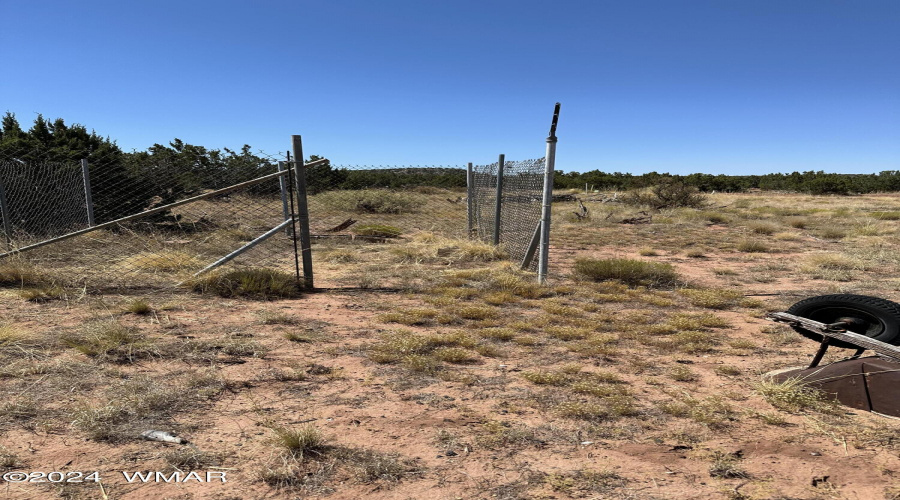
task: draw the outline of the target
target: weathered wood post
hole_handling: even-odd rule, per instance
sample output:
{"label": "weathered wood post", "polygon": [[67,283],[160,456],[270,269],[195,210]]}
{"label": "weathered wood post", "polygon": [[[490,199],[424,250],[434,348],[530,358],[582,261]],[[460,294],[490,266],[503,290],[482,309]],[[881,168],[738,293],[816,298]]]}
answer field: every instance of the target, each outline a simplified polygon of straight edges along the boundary
{"label": "weathered wood post", "polygon": [[501,154],[500,153],[498,163],[495,207],[495,213],[493,233],[493,244],[498,245],[500,241],[502,207],[503,185],[503,177],[505,158],[505,154]]}
{"label": "weathered wood post", "polygon": [[307,187],[306,170],[303,164],[302,140],[300,135],[292,135],[292,148],[294,160],[295,171],[297,210],[297,219],[299,224],[302,266],[306,288],[310,289],[314,288],[313,269],[311,250],[311,240],[309,226],[309,216],[307,200]]}

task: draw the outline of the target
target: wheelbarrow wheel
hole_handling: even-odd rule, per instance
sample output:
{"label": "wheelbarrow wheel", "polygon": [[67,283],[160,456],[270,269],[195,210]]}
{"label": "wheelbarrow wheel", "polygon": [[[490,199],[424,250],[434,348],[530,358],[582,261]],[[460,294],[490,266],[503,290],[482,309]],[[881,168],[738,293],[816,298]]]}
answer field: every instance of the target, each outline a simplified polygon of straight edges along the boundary
{"label": "wheelbarrow wheel", "polygon": [[[842,322],[848,322],[847,330],[896,346],[900,344],[900,304],[881,298],[860,295],[844,294],[833,294],[813,297],[797,302],[785,312],[801,317],[827,324]],[[799,327],[793,327],[799,334],[821,343],[822,335]],[[831,339],[829,346],[853,349],[858,347],[848,342]]]}

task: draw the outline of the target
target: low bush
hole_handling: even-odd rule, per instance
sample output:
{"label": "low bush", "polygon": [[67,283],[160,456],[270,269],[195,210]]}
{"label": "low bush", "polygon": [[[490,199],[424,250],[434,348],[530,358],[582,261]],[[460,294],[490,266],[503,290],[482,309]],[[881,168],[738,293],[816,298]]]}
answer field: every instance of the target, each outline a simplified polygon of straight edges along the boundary
{"label": "low bush", "polygon": [[664,181],[647,191],[633,191],[626,194],[622,201],[627,204],[637,206],[647,206],[658,210],[683,207],[690,208],[705,208],[709,205],[707,197],[699,192],[696,187],[690,186],[679,180],[671,179]]}

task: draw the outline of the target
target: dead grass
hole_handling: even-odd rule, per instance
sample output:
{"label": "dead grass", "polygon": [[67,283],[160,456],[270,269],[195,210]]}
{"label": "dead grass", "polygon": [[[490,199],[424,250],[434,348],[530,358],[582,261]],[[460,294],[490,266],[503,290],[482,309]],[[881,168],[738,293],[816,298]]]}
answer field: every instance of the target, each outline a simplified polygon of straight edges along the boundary
{"label": "dead grass", "polygon": [[679,277],[674,268],[671,264],[624,259],[589,259],[584,258],[576,260],[574,269],[577,277],[594,281],[603,281],[614,280],[630,286],[665,287],[676,286],[679,282]]}
{"label": "dead grass", "polygon": [[237,297],[259,299],[294,298],[299,297],[303,291],[302,284],[297,281],[295,276],[276,270],[261,268],[253,268],[230,271],[212,272],[205,275],[188,281],[188,286],[197,293],[214,294],[222,297],[231,298]]}
{"label": "dead grass", "polygon": [[739,241],[736,248],[741,252],[750,253],[763,253],[771,251],[770,247],[762,241],[749,239],[746,239]]}
{"label": "dead grass", "polygon": [[124,259],[120,264],[124,267],[132,269],[155,272],[175,272],[193,269],[201,269],[202,263],[196,255],[180,250],[163,249],[156,252],[146,251]]}
{"label": "dead grass", "polygon": [[142,299],[135,299],[125,304],[125,311],[133,314],[142,315],[147,315],[154,311],[153,310],[152,306],[146,301]]}
{"label": "dead grass", "polygon": [[0,287],[22,287],[35,286],[43,284],[48,280],[43,273],[39,272],[33,264],[16,258],[7,258],[0,261]]}
{"label": "dead grass", "polygon": [[712,462],[709,468],[709,476],[727,479],[744,478],[749,478],[750,476],[740,465],[740,457],[733,453],[727,453],[718,451],[713,454],[711,461]]}
{"label": "dead grass", "polygon": [[217,395],[223,386],[217,376],[194,377],[186,380],[163,380],[151,378],[147,376],[136,376],[114,383],[105,390],[105,397],[100,401],[83,400],[72,412],[72,425],[89,439],[100,441],[120,442],[139,439],[140,433],[148,429],[178,429],[173,418],[176,413],[190,408],[195,409],[201,402]]}
{"label": "dead grass", "polygon": [[159,352],[155,343],[134,327],[127,326],[114,319],[93,320],[85,324],[77,331],[64,334],[61,338],[63,344],[99,361],[119,363],[130,363],[140,359],[156,356]]}
{"label": "dead grass", "polygon": [[742,293],[733,290],[719,289],[689,289],[685,288],[678,291],[687,298],[692,305],[710,309],[729,309],[737,305],[743,297]]}
{"label": "dead grass", "polygon": [[839,404],[821,391],[806,385],[801,379],[789,379],[781,383],[770,380],[763,380],[757,384],[756,390],[769,404],[778,409],[791,413],[798,413],[810,411],[835,415],[841,413]]}

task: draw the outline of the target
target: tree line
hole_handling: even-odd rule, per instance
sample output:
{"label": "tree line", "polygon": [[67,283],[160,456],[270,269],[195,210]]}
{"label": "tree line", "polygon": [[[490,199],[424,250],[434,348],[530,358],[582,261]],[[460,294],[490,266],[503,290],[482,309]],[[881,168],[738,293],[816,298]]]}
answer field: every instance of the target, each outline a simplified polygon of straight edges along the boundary
{"label": "tree line", "polygon": [[[80,124],[68,125],[60,118],[51,121],[38,114],[29,130],[23,129],[13,113],[7,112],[0,122],[0,181],[37,165],[49,174],[36,179],[31,175],[28,181],[47,184],[31,186],[36,193],[51,193],[60,187],[52,185],[54,169],[80,169],[79,160],[87,159],[90,167],[95,216],[99,223],[141,211],[151,204],[164,204],[207,189],[217,189],[275,172],[277,160],[254,153],[248,144],[237,150],[208,148],[186,143],[177,138],[165,145],[157,143],[142,151],[125,152],[111,138],[102,136]],[[773,190],[819,194],[842,194],[900,191],[900,171],[885,171],[875,174],[839,174],[817,171],[752,175],[716,175],[696,173],[684,176],[653,172],[638,175],[627,173],[594,170],[586,172],[556,172],[553,186],[558,189],[591,187],[598,190],[634,190],[676,181],[704,192],[740,192],[752,189]],[[460,168],[340,169],[327,162],[307,170],[308,188],[312,194],[328,190],[379,188],[401,189],[419,186],[462,188],[466,186],[466,171]],[[275,193],[279,189],[277,181],[253,186],[252,193]],[[52,196],[46,196],[32,204],[30,210],[49,209],[53,202]],[[18,217],[25,221],[27,213]],[[320,158],[312,155],[310,161]]]}
{"label": "tree line", "polygon": [[638,175],[617,172],[611,173],[594,170],[587,172],[557,172],[554,179],[554,187],[559,189],[592,187],[598,190],[630,190],[651,187],[667,181],[678,181],[704,192],[744,192],[752,189],[786,191],[822,195],[826,194],[845,195],[863,193],[900,191],[900,171],[894,170],[880,172],[876,174],[839,174],[820,171],[794,172],[789,174],[775,173],[756,175],[717,175],[697,173],[682,176],[654,172]]}

